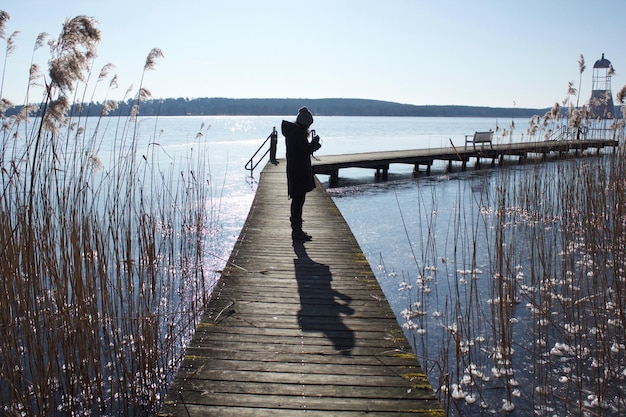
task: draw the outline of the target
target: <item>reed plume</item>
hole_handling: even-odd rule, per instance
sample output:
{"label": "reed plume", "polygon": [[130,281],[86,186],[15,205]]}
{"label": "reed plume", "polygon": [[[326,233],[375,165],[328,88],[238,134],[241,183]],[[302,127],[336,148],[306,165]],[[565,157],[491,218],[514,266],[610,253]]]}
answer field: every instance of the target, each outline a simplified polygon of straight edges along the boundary
{"label": "reed plume", "polygon": [[621,104],[624,104],[624,100],[626,99],[626,85],[625,85],[617,92],[616,96],[616,100]]}
{"label": "reed plume", "polygon": [[0,10],[0,39],[6,39],[6,27],[7,23],[10,19],[10,16],[6,11]]}
{"label": "reed plume", "polygon": [[[579,78],[578,91],[580,92],[582,87],[582,75],[586,68],[585,60],[583,54],[580,54],[578,61],[579,73]],[[576,106],[578,109],[579,105],[580,93],[578,93],[577,95],[577,99]]]}
{"label": "reed plume", "polygon": [[163,59],[164,55],[161,49],[157,48],[153,48],[148,55],[144,66],[144,70],[152,70],[155,68],[157,59],[162,57]]}
{"label": "reed plume", "polygon": [[52,87],[57,87],[62,91],[73,91],[75,82],[85,81],[86,73],[90,72],[90,65],[91,61],[96,55],[96,48],[101,39],[101,33],[97,26],[97,21],[93,18],[85,16],[78,16],[71,19],[67,19],[64,25],[61,33],[57,41],[53,43],[52,58],[49,63],[49,73]]}

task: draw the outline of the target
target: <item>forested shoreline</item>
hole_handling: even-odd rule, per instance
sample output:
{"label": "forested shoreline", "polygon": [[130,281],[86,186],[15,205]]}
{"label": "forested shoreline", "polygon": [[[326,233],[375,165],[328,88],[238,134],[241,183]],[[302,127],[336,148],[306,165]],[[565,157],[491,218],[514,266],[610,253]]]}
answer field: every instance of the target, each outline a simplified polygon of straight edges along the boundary
{"label": "forested shoreline", "polygon": [[[139,116],[208,116],[223,115],[258,116],[287,115],[294,114],[300,106],[306,106],[317,116],[359,116],[414,117],[495,117],[499,118],[528,117],[535,115],[543,115],[548,109],[483,107],[458,105],[415,105],[376,100],[332,98],[326,99],[288,98],[255,98],[245,99],[223,98],[170,98],[166,99],[152,99],[140,102],[138,112]],[[114,111],[106,112],[108,116],[126,115],[130,114],[132,107],[137,104],[136,100],[118,101]],[[101,115],[105,103],[94,102],[81,104],[80,107],[82,115],[97,116]],[[18,106],[6,112],[7,115],[17,114],[22,106]],[[74,114],[78,114],[79,106],[75,104],[71,110]]]}

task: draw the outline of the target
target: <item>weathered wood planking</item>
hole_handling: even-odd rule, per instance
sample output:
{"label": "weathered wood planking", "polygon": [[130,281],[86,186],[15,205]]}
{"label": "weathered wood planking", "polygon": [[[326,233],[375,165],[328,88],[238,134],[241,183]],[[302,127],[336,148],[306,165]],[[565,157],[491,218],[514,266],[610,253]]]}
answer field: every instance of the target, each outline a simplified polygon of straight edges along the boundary
{"label": "weathered wood planking", "polygon": [[262,172],[254,202],[230,259],[186,354],[182,365],[160,411],[159,416],[274,416],[349,416],[404,415],[441,416],[445,414],[410,347],[349,227],[330,197],[321,186],[307,195],[303,227],[315,238],[310,242],[292,245],[289,223],[289,202],[286,192],[285,161],[278,166],[268,165]]}

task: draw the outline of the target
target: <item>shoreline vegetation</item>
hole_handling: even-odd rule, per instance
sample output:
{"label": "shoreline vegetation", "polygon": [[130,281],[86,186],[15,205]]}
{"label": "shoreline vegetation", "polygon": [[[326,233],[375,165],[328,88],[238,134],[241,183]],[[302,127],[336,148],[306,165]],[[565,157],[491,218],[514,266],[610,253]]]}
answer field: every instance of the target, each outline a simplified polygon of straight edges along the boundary
{"label": "shoreline vegetation", "polygon": [[[100,82],[111,79],[108,65],[92,84],[91,60],[102,37],[93,17],[79,16],[66,20],[59,38],[40,35],[35,50],[47,43],[51,52],[46,80],[35,65],[31,69],[29,86],[45,82],[46,88],[42,103],[35,108],[28,106],[12,117],[4,113],[10,103],[0,97],[0,260],[0,416],[108,415],[154,416],[183,356],[186,347],[218,275],[210,263],[211,232],[217,229],[217,201],[208,165],[209,155],[201,132],[185,154],[174,158],[157,143],[157,131],[148,146],[140,142],[138,111],[149,93],[143,80],[163,53],[158,49],[150,50],[128,114],[103,121],[103,114],[88,129],[90,110],[70,106],[71,102],[83,101]],[[0,39],[7,40],[7,57],[13,48],[13,36],[4,37],[4,25],[9,16],[0,10]],[[111,161],[99,159],[109,153]]]}
{"label": "shoreline vegetation", "polygon": [[[284,116],[292,113],[294,108],[306,106],[312,110],[316,116],[371,116],[394,117],[457,117],[528,118],[546,113],[551,108],[512,108],[454,105],[413,105],[386,101],[366,99],[334,98],[311,99],[303,98],[229,98],[216,97],[212,98],[183,98],[149,99],[142,102],[140,116]],[[114,116],[129,114],[135,103],[131,99],[124,101],[118,101],[116,111],[106,111],[106,103],[92,102],[72,106],[71,111],[75,108],[88,108],[93,116],[103,115]],[[19,114],[23,106],[17,106],[6,111],[7,117]]]}
{"label": "shoreline vegetation", "polygon": [[417,187],[409,193],[412,204],[398,205],[415,266],[391,265],[381,254],[377,270],[380,282],[395,282],[407,301],[399,319],[448,415],[452,417],[492,415],[527,416],[622,416],[626,410],[626,345],[625,317],[626,285],[624,256],[626,231],[626,198],[622,190],[626,177],[624,146],[618,150],[595,157],[555,160],[549,168],[542,164],[529,165],[523,169],[495,170],[468,185],[466,181],[456,181],[457,192],[450,205],[440,206],[440,187]]}

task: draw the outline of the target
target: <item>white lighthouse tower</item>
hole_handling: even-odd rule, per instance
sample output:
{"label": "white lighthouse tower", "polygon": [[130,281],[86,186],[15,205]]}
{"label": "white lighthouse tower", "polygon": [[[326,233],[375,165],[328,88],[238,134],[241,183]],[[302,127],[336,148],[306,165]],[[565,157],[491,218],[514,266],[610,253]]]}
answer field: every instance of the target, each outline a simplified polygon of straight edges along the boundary
{"label": "white lighthouse tower", "polygon": [[611,62],[605,58],[603,52],[601,59],[597,60],[593,66],[592,93],[590,101],[590,109],[594,119],[599,120],[612,119],[614,116],[614,108],[611,87],[611,77],[614,71]]}

